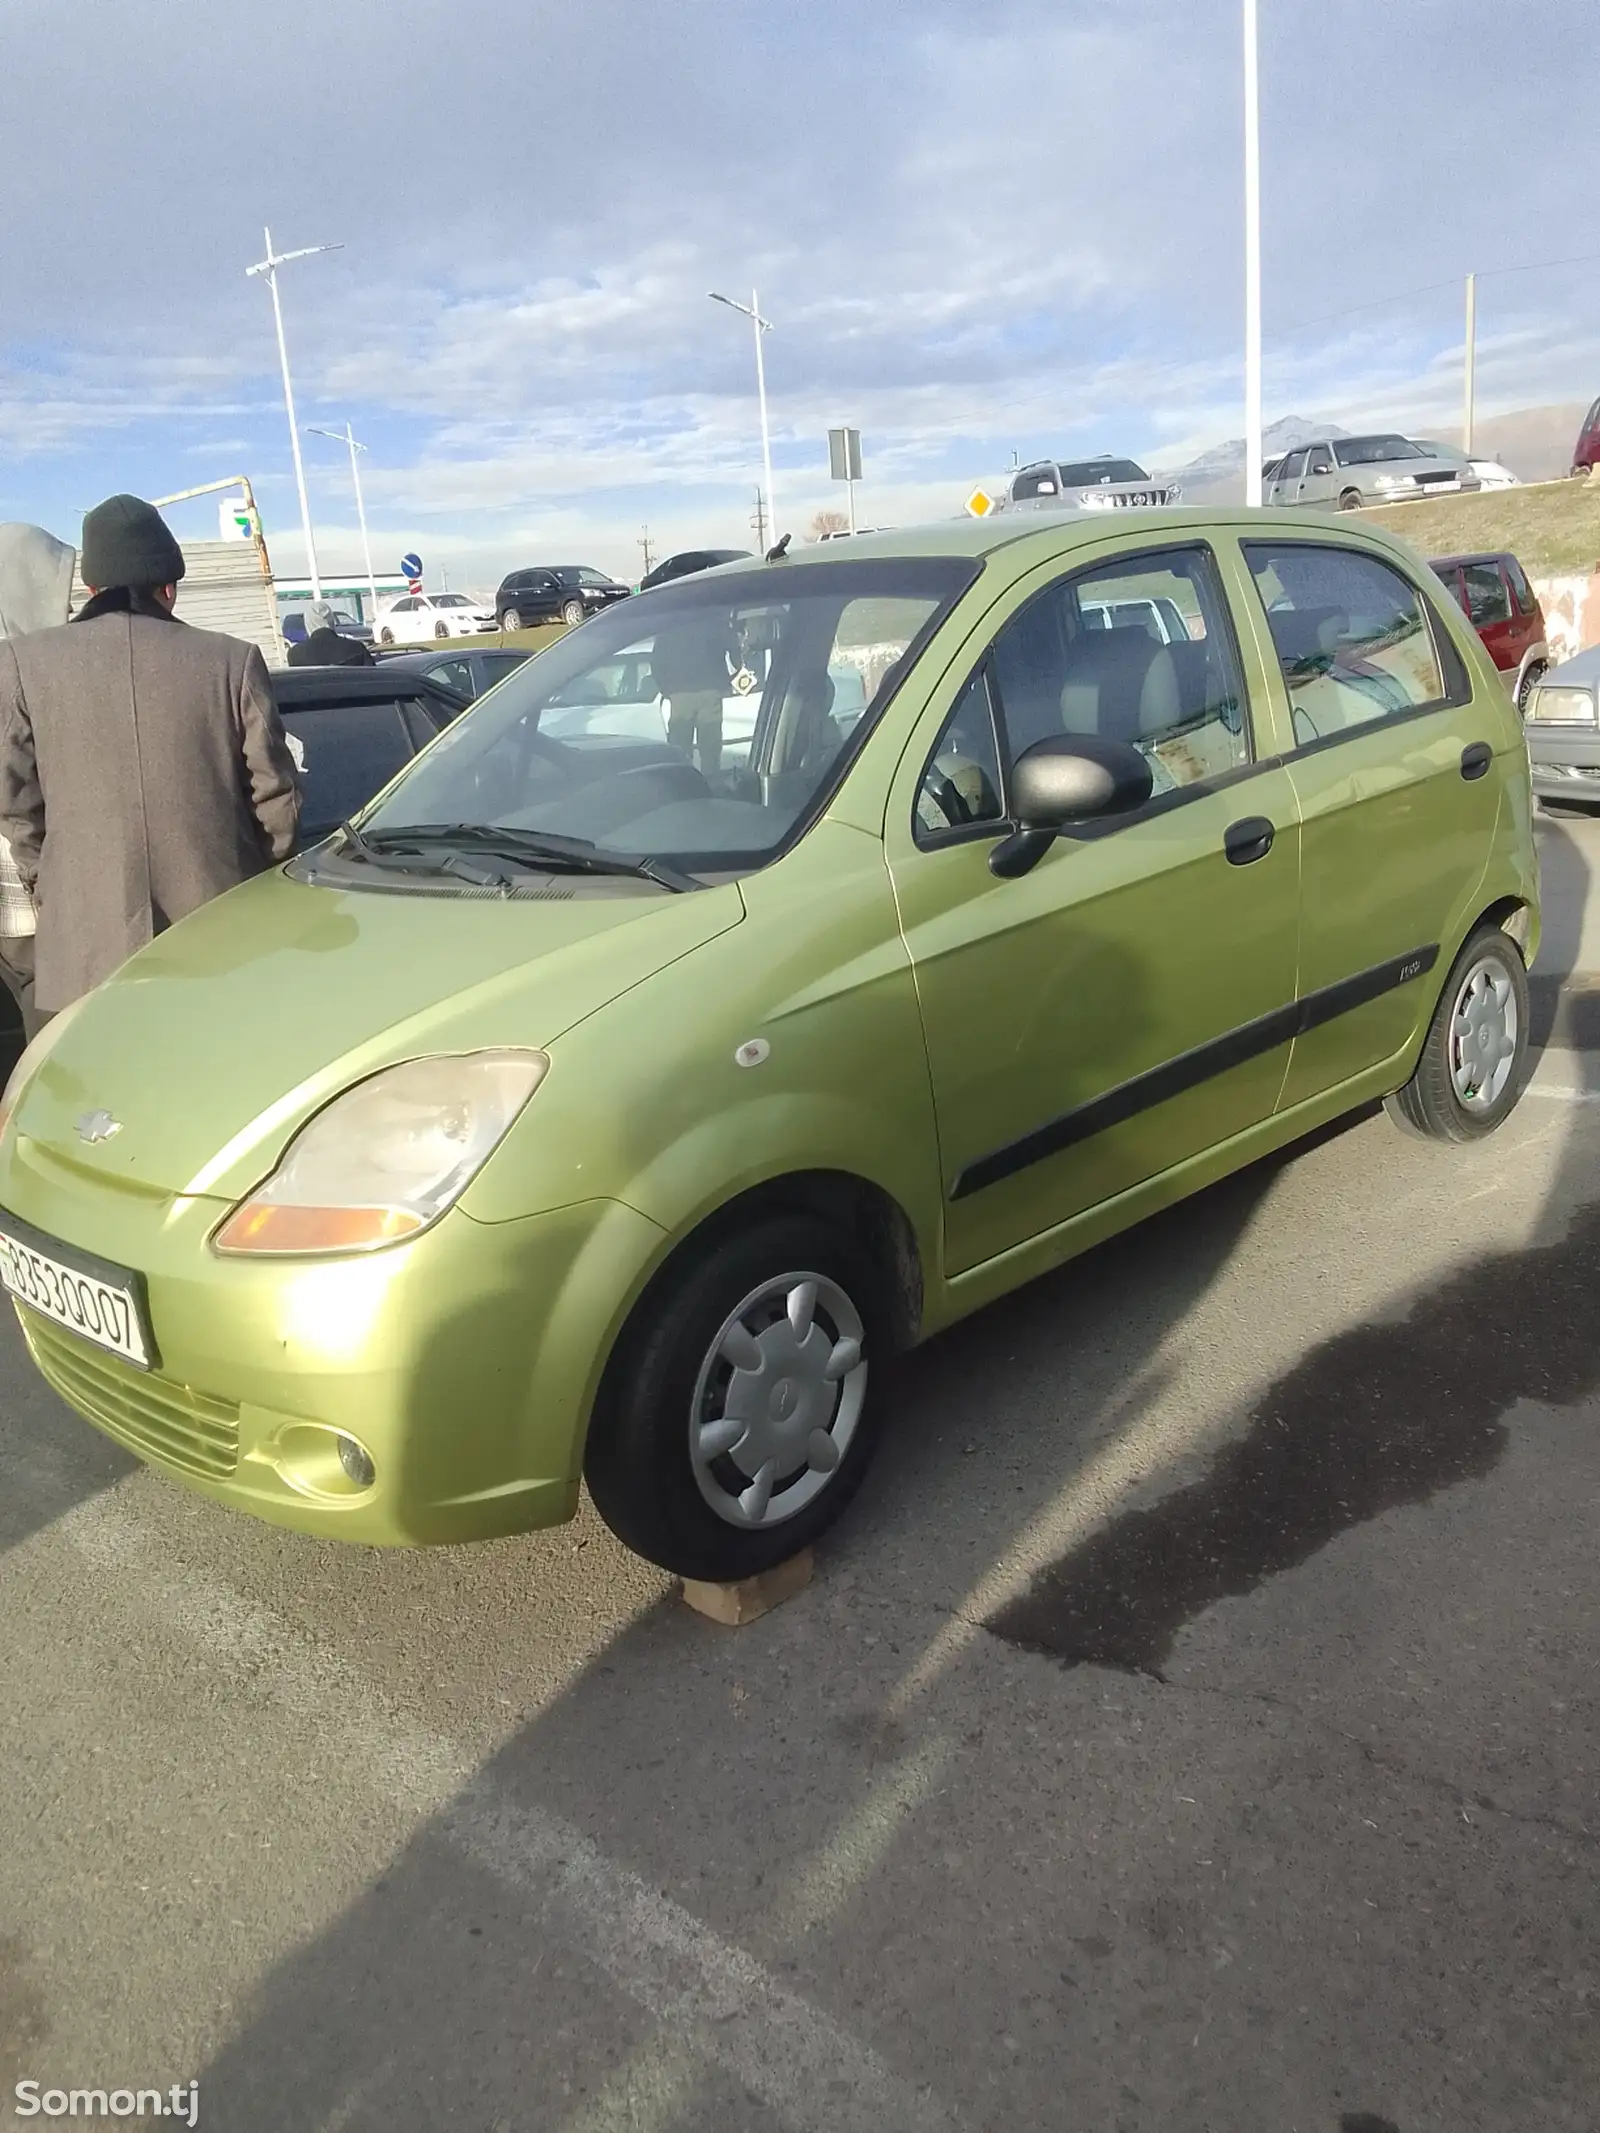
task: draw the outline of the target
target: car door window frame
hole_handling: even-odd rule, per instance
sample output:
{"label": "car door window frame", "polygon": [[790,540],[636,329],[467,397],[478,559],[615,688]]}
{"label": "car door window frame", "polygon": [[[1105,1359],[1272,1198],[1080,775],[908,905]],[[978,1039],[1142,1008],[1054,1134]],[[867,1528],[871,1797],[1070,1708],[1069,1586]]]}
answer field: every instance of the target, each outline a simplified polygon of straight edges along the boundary
{"label": "car door window frame", "polygon": [[[1260,620],[1265,664],[1282,695],[1286,732],[1293,734],[1293,698],[1271,626],[1270,613],[1255,576],[1251,551],[1262,548],[1306,548],[1361,556],[1394,572],[1415,593],[1430,633],[1445,693],[1438,699],[1374,718],[1304,742],[1293,741],[1272,761],[1283,764],[1444,711],[1460,709],[1471,703],[1474,691],[1470,670],[1439,604],[1413,574],[1390,555],[1353,541],[1272,532],[1257,538],[1241,536],[1238,549]],[[1457,608],[1463,626],[1477,636],[1464,612]],[[1436,590],[1449,599],[1442,582],[1436,581]]]}
{"label": "car door window frame", "polygon": [[[1005,719],[1003,694],[994,678],[991,661],[996,642],[1030,604],[1075,580],[1092,578],[1118,564],[1136,572],[1140,560],[1178,554],[1200,555],[1207,565],[1215,618],[1222,632],[1223,656],[1236,686],[1246,758],[1225,771],[1151,796],[1139,809],[1066,827],[1058,834],[1075,842],[1088,842],[1119,833],[1280,765],[1280,756],[1259,754],[1260,724],[1242,651],[1239,617],[1235,609],[1231,578],[1213,541],[1200,539],[1185,541],[1159,541],[1081,560],[1035,587],[990,630],[984,648],[965,673],[925,753],[911,793],[911,839],[918,850],[933,851],[986,838],[995,841],[1019,828],[1011,810],[1012,749]],[[1003,817],[930,832],[919,823],[915,806],[935,754],[970,687],[982,673],[997,747]]]}

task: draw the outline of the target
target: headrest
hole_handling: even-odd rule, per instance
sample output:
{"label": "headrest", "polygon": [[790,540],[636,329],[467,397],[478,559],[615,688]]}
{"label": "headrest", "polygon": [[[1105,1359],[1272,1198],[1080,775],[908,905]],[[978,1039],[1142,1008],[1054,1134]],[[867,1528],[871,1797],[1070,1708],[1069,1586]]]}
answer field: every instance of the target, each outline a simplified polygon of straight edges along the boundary
{"label": "headrest", "polygon": [[1061,698],[1062,723],[1067,731],[1129,741],[1177,721],[1180,700],[1175,666],[1165,652],[1141,627],[1087,632],[1073,646]]}

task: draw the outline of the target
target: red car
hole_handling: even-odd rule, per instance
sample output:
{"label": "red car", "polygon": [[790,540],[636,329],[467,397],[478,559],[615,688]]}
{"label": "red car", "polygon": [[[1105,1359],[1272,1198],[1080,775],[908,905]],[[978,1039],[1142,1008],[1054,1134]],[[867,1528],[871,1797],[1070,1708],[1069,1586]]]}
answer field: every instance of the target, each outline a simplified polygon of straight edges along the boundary
{"label": "red car", "polygon": [[1600,462],[1600,400],[1596,400],[1587,412],[1574,448],[1572,474],[1576,476],[1586,474]]}
{"label": "red car", "polygon": [[1520,563],[1509,552],[1474,554],[1432,559],[1431,566],[1468,618],[1503,677],[1519,709],[1525,708],[1528,693],[1550,664],[1543,613],[1537,597]]}

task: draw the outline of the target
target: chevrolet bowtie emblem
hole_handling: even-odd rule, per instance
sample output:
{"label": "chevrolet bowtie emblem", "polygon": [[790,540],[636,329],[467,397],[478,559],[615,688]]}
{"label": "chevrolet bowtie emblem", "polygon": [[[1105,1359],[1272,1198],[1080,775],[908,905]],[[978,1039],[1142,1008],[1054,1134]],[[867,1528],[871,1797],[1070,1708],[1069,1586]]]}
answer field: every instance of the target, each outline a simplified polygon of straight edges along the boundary
{"label": "chevrolet bowtie emblem", "polygon": [[79,1137],[86,1143],[95,1144],[107,1141],[121,1130],[121,1122],[105,1109],[88,1112],[75,1121],[75,1129]]}

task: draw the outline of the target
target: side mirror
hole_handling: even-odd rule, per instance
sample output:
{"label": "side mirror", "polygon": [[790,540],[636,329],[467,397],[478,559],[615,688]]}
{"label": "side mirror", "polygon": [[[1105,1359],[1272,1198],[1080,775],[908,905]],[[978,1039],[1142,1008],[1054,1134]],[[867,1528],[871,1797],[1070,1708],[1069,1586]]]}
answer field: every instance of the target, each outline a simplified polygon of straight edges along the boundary
{"label": "side mirror", "polygon": [[1088,736],[1064,735],[1043,740],[1026,749],[1013,766],[1011,781],[1012,812],[1019,828],[993,848],[989,856],[990,871],[1000,878],[1018,878],[1037,864],[1061,830],[1075,823],[1133,811],[1149,801],[1154,781],[1148,760],[1130,744]]}

